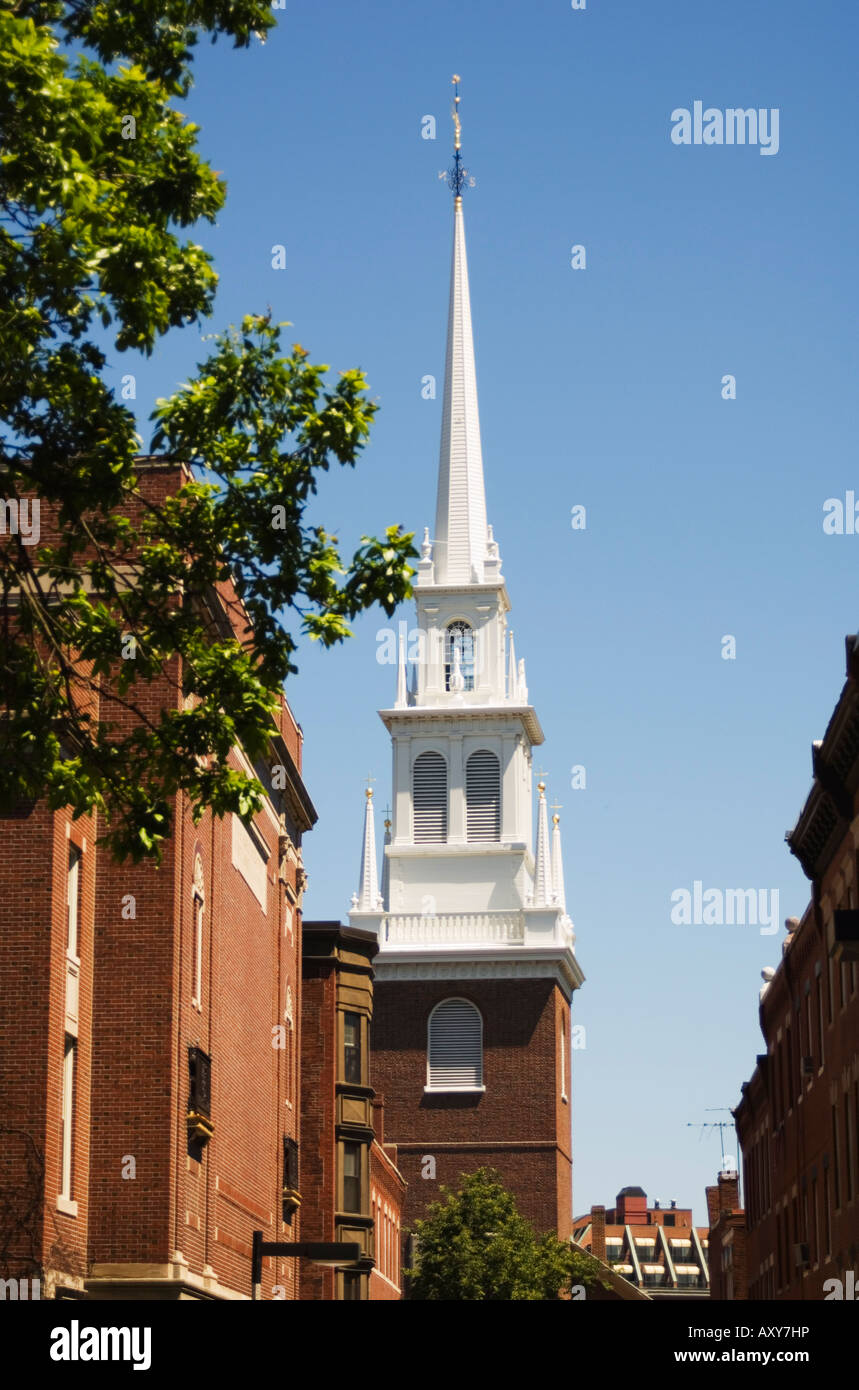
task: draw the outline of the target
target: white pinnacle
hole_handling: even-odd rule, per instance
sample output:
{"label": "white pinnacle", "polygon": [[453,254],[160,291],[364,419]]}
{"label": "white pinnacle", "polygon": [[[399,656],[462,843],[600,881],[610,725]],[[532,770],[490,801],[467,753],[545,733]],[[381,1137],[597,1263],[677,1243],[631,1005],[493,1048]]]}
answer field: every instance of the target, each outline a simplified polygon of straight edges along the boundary
{"label": "white pinnacle", "polygon": [[544,782],[538,784],[539,795],[537,841],[536,845],[534,906],[545,907],[550,905],[552,897],[552,872],[550,854],[547,809]]}
{"label": "white pinnacle", "polygon": [[364,831],[357,910],[363,912],[376,912],[379,908],[380,896],[378,882],[372,788],[367,788],[366,793]]}
{"label": "white pinnacle", "polygon": [[566,913],[565,890],[559,817],[556,813],[553,817],[553,825],[551,855],[552,883],[554,902]]}

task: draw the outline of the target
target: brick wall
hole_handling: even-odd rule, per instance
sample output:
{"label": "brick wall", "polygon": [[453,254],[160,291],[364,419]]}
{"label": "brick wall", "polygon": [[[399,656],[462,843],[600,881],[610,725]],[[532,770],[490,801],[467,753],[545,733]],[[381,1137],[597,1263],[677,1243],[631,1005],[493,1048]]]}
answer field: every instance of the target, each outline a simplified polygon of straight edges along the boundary
{"label": "brick wall", "polygon": [[[484,1166],[495,1167],[516,1198],[522,1212],[540,1231],[557,1230],[567,1235],[571,1228],[571,1157],[569,1103],[560,1102],[559,1052],[560,1018],[565,1013],[569,1040],[569,1011],[558,987],[550,980],[516,980],[420,981],[380,981],[376,982],[373,1039],[373,1081],[386,1098],[386,1136],[397,1144],[398,1165],[407,1183],[405,1226],[424,1214],[429,1203],[438,1198],[440,1185],[458,1186],[460,1174]],[[484,1093],[425,1095],[427,1024],[432,1007],[447,997],[469,998],[482,1012],[484,1023]],[[426,1156],[435,1160],[435,1178],[421,1176],[433,1166],[422,1162]]]}

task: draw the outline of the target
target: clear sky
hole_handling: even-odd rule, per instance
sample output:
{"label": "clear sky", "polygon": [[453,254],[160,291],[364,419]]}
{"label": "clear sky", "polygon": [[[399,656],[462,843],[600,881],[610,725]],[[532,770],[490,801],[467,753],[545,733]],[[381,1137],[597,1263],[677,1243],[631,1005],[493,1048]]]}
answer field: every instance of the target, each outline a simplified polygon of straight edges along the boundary
{"label": "clear sky", "polygon": [[[587,1044],[572,1059],[576,1212],[630,1184],[704,1214],[703,1190],[720,1166],[718,1134],[687,1127],[734,1105],[762,1046],[757,1010],[761,967],[779,962],[784,917],[803,912],[809,887],[783,842],[811,784],[810,742],[822,734],[844,678],[843,636],[859,626],[855,579],[859,536],[823,534],[823,502],[856,489],[856,64],[859,11],[840,0],[721,0],[591,0],[578,12],[565,0],[298,4],[287,0],[277,32],[247,53],[201,44],[195,91],[183,107],[202,127],[202,149],[229,182],[228,204],[217,225],[194,233],[216,256],[221,282],[211,331],[270,305],[317,361],[365,370],[381,409],[360,466],[324,478],[316,514],[351,554],[362,532],[433,525],[441,401],[421,398],[423,376],[443,377],[452,198],[437,176],[450,162],[450,73],[462,74],[463,156],[478,183],[465,202],[488,507],[513,605],[512,624],[547,742],[534,756],[562,810],[568,902],[586,981],[574,1004]],[[344,918],[358,876],[364,779],[372,772],[380,809],[390,788],[390,742],[375,710],[393,703],[395,672],[375,660],[382,615],[370,616],[341,651],[305,650],[287,695],[305,731],[305,775],[320,821],[305,841],[308,916]],[[703,105],[779,110],[779,152],[765,156],[759,146],[672,144],[672,111]],[[672,925],[670,893],[698,880],[707,887],[779,890],[779,927]],[[174,333],[137,375],[139,416],[184,379],[204,351],[197,329]],[[587,530],[571,530],[571,507],[587,507]],[[585,765],[587,789],[571,789],[571,766]],[[571,269],[572,245],[586,246],[587,269]],[[437,140],[421,138],[426,114],[437,118]],[[286,269],[272,269],[273,245],[286,246]],[[736,400],[722,399],[722,377],[736,377]],[[736,660],[722,659],[724,636],[736,638]],[[130,360],[113,354],[117,385]]]}

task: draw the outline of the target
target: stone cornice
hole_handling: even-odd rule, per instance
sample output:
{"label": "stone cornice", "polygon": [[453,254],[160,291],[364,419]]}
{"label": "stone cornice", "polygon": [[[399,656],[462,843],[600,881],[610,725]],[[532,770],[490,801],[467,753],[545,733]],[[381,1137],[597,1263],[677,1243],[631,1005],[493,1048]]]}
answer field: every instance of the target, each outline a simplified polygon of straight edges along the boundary
{"label": "stone cornice", "polygon": [[573,952],[557,948],[532,949],[511,959],[509,955],[497,951],[472,949],[467,960],[439,948],[433,951],[433,960],[426,960],[416,952],[400,951],[382,951],[377,958],[375,974],[377,983],[395,980],[458,980],[554,978],[568,998],[584,981],[584,975]]}
{"label": "stone cornice", "polygon": [[[544,743],[544,735],[534,707],[504,703],[493,705],[470,705],[464,703],[460,705],[410,706],[400,709],[386,709],[377,711],[387,730],[393,734],[395,725],[398,733],[419,733],[424,725],[452,723],[458,724],[510,721],[518,718],[532,747]],[[404,728],[410,721],[414,724],[414,729]]]}

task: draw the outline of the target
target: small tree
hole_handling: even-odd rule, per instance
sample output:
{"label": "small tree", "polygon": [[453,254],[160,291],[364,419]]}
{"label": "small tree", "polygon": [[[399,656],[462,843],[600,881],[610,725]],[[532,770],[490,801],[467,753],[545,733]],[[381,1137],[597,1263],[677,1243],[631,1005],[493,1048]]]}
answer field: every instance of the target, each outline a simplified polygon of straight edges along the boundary
{"label": "small tree", "polygon": [[[118,858],[157,858],[182,792],[195,815],[235,812],[247,819],[262,804],[262,785],[230,762],[238,744],[253,763],[265,755],[281,690],[302,635],[329,647],[350,635],[349,621],[378,603],[389,616],[410,591],[412,537],[389,525],[381,537],[365,536],[350,560],[340,557],[337,538],[307,518],[320,475],[333,466],[355,467],[375,411],[360,370],[344,370],[334,380],[297,344],[285,352],[273,315],[246,314],[238,327],[213,336],[212,350],[184,386],[154,407],[150,451],[186,470],[187,483],[157,507],[137,483],[142,444],[130,406],[137,386],[122,354],[149,353],[170,329],[210,318],[217,280],[210,256],[186,231],[200,221],[215,221],[226,187],[196,149],[198,129],[174,105],[191,90],[191,59],[199,37],[228,38],[241,49],[276,23],[270,0],[0,0],[0,814],[34,799],[100,818],[104,840]],[[238,639],[208,619],[212,594],[232,601]],[[162,699],[163,688],[181,691],[182,699]]]}
{"label": "small tree", "polygon": [[585,1290],[598,1284],[607,1287],[597,1261],[574,1250],[551,1233],[540,1236],[518,1211],[514,1197],[504,1187],[498,1173],[485,1167],[463,1177],[458,1191],[442,1187],[443,1200],[432,1204],[426,1218],[415,1223],[414,1234],[419,1245],[415,1268],[405,1271],[412,1281],[408,1297],[420,1300],[557,1301],[580,1285]]}

